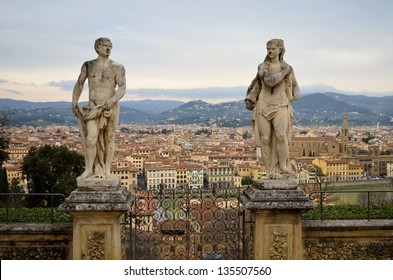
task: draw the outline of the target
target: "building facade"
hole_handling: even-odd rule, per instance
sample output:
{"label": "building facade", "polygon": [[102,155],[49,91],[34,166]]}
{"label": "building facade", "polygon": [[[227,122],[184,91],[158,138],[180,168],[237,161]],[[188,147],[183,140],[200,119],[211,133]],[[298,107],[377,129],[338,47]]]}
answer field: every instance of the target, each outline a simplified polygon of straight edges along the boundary
{"label": "building facade", "polygon": [[354,163],[344,159],[317,158],[313,159],[313,164],[318,167],[319,167],[323,175],[327,177],[329,181],[343,181],[362,180],[364,171],[360,164]]}

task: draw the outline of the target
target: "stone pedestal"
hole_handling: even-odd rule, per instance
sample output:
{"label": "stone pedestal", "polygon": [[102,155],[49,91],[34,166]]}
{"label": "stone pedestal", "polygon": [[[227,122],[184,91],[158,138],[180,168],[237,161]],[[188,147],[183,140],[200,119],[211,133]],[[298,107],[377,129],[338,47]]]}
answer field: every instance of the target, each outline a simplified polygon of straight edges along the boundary
{"label": "stone pedestal", "polygon": [[78,189],[72,192],[65,202],[59,206],[59,210],[67,212],[73,216],[73,244],[72,257],[75,261],[84,259],[91,260],[95,259],[104,260],[121,260],[121,229],[120,227],[121,215],[125,212],[130,210],[130,193],[125,187],[121,187],[118,178],[112,178],[110,179],[92,179],[78,180]]}
{"label": "stone pedestal", "polygon": [[252,212],[252,217],[255,223],[253,240],[254,256],[256,260],[296,260],[303,259],[302,227],[301,220],[301,215],[307,210],[313,208],[313,204],[298,187],[296,181],[292,179],[284,180],[268,180],[254,181],[253,184],[246,189],[241,197],[241,201],[244,206]]}

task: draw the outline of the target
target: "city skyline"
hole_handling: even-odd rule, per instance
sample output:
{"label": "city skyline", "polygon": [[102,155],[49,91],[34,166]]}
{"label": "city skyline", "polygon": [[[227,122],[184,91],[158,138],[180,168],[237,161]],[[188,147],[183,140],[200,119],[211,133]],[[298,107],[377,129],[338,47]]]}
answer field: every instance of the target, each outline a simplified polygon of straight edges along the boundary
{"label": "city skyline", "polygon": [[[284,39],[286,48],[285,59],[294,68],[303,92],[318,92],[331,91],[378,96],[393,95],[393,82],[389,76],[393,71],[392,27],[393,19],[390,15],[393,10],[393,2],[383,0],[371,1],[282,1],[278,3],[263,1],[189,1],[185,2],[167,1],[111,1],[110,6],[104,1],[66,2],[46,1],[42,0],[33,2],[16,0],[2,4],[3,15],[0,19],[0,33],[3,42],[0,48],[0,97],[31,101],[70,101],[73,86],[83,62],[97,57],[93,47],[95,39],[102,36],[109,37],[114,44],[111,59],[124,65],[126,69],[128,90],[124,100],[163,99],[187,101],[201,99],[211,102],[230,101],[244,99],[244,90],[255,75],[257,66],[265,58],[265,42],[276,37]],[[215,94],[202,96],[200,89],[213,88]]]}

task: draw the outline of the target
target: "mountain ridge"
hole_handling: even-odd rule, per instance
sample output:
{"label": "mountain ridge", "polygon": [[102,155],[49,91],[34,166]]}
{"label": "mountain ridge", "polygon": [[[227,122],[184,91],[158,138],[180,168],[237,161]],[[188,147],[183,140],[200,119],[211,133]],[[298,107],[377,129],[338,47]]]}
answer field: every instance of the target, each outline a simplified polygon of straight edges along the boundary
{"label": "mountain ridge", "polygon": [[[251,112],[246,110],[242,100],[212,104],[202,100],[193,100],[186,103],[181,101],[169,100],[155,100],[147,99],[139,101],[120,101],[121,108],[120,123],[125,124],[196,124],[210,126],[244,126],[251,125]],[[349,122],[353,125],[374,125],[378,122],[382,125],[393,125],[393,96],[371,97],[360,95],[348,95],[333,92],[315,93],[304,95],[297,101],[293,103],[295,118],[295,125],[341,125],[343,113],[347,111]],[[16,111],[12,121],[17,125],[28,124],[66,124],[72,125],[77,123],[70,109],[72,102],[38,102],[20,101],[9,99],[0,99],[0,109],[7,107]]]}

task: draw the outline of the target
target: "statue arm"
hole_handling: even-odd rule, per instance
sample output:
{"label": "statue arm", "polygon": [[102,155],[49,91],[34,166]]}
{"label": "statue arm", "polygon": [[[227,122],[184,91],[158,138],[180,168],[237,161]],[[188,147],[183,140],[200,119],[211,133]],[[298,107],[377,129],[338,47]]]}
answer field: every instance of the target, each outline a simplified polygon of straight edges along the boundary
{"label": "statue arm", "polygon": [[120,64],[118,72],[116,75],[115,80],[116,78],[116,83],[118,87],[115,93],[115,95],[106,102],[106,107],[112,107],[113,104],[117,102],[125,95],[126,91],[126,85],[125,70],[123,66],[121,65]]}
{"label": "statue arm", "polygon": [[258,77],[258,73],[255,78],[252,81],[249,87],[248,88],[246,97],[244,101],[246,106],[246,109],[251,111],[254,109],[256,101],[257,101],[261,88],[261,84],[259,76]]}
{"label": "statue arm", "polygon": [[292,74],[292,82],[293,100],[295,101],[299,99],[300,97],[300,88],[297,82],[294,72],[292,70],[291,76]]}
{"label": "statue arm", "polygon": [[275,86],[284,79],[284,78],[287,74],[291,73],[292,69],[289,65],[286,65],[283,70],[282,69],[279,73],[271,75],[268,72],[263,66],[260,67],[258,72],[262,79],[263,79],[264,83],[270,87],[274,87]]}
{"label": "statue arm", "polygon": [[73,91],[72,105],[72,109],[74,112],[74,114],[76,114],[76,110],[78,110],[77,105],[78,101],[83,90],[84,84],[88,76],[87,70],[86,63],[82,65],[81,72],[75,85]]}

